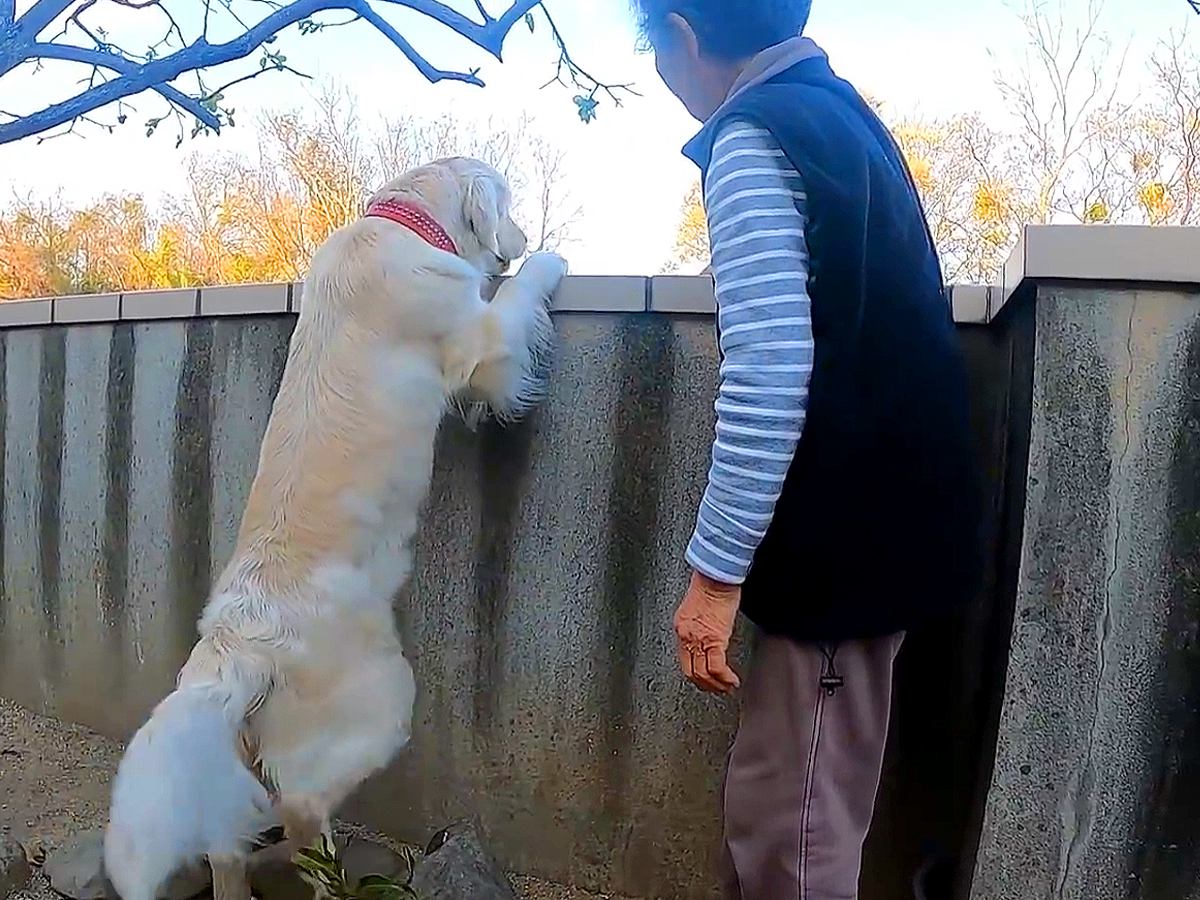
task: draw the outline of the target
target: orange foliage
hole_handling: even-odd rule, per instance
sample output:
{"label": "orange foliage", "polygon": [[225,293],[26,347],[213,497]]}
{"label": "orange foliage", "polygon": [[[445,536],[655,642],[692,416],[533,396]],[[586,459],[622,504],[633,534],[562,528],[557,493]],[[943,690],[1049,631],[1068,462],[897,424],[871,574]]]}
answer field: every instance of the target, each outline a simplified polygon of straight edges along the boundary
{"label": "orange foliage", "polygon": [[312,118],[272,113],[261,122],[259,158],[253,161],[230,155],[194,156],[188,166],[187,192],[152,212],[139,194],[109,195],[85,207],[71,208],[60,200],[25,199],[0,210],[0,299],[217,284],[290,281],[302,278],[312,254],[331,232],[359,216],[368,194],[390,175],[431,159],[459,153],[484,157],[507,173],[519,195],[541,205],[522,212],[535,225],[530,234],[535,246],[548,248],[563,239],[576,212],[562,206],[561,153],[528,131],[526,122],[478,134],[449,120],[430,123],[407,120],[386,123],[386,142],[370,147],[353,115],[353,104],[326,93]]}

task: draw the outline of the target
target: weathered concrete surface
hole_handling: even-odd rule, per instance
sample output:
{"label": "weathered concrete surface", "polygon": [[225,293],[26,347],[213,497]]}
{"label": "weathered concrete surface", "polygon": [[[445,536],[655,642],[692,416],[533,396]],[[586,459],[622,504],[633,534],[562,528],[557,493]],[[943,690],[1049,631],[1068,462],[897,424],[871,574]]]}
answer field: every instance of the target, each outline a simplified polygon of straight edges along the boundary
{"label": "weathered concrete surface", "polygon": [[[570,315],[559,318],[561,348],[550,402],[526,424],[515,429],[446,427],[420,545],[415,586],[397,605],[421,687],[414,745],[387,775],[361,792],[357,813],[407,838],[422,839],[444,822],[479,814],[508,866],[572,881],[688,897],[707,892],[718,776],[735,710],[700,697],[677,678],[668,627],[685,573],[681,558],[706,468],[714,377],[711,321],[654,316]],[[3,331],[3,564],[0,586],[0,693],[116,736],[128,736],[167,690],[190,648],[210,577],[226,559],[282,367],[292,319],[281,317],[103,324]]]}
{"label": "weathered concrete surface", "polygon": [[1003,693],[1022,527],[1032,380],[1034,313],[1032,303],[1013,303],[999,321],[986,326],[960,326],[959,332],[971,382],[973,435],[980,465],[982,501],[981,540],[986,548],[983,577],[977,602],[945,621],[911,633],[898,660],[891,727],[878,807],[868,845],[861,889],[864,900],[911,900],[913,874],[923,870],[927,900],[968,896]]}
{"label": "weathered concrete surface", "polygon": [[[711,317],[571,314],[557,317],[561,345],[549,401],[529,422],[515,429],[446,427],[417,554],[418,575],[397,608],[420,685],[414,743],[396,764],[359,794],[352,813],[402,838],[420,841],[444,822],[479,817],[506,868],[639,896],[709,898],[718,832],[717,789],[736,709],[688,689],[677,675],[668,624],[685,577],[682,555],[707,467],[716,365]],[[169,688],[194,639],[194,623],[212,576],[228,555],[282,367],[292,320],[283,316],[84,325],[0,331],[4,492],[0,493],[0,694],[117,736],[127,736]],[[893,739],[863,886],[863,900],[909,900],[911,876],[922,860],[938,859],[957,872],[982,801],[971,793],[987,776],[993,722],[998,713],[1015,560],[1006,555],[1014,514],[1012,471],[1024,472],[1021,421],[1029,416],[1024,374],[1031,329],[1016,324],[963,330],[976,390],[975,426],[989,500],[985,539],[996,545],[982,602],[959,619],[911,640],[902,658]]]}
{"label": "weathered concrete surface", "polygon": [[1175,292],[1043,287],[1037,299],[1036,355],[1024,543],[1003,714],[972,895],[979,900],[1025,900],[1029,898],[1190,900],[1200,895],[1200,651],[1200,296]]}

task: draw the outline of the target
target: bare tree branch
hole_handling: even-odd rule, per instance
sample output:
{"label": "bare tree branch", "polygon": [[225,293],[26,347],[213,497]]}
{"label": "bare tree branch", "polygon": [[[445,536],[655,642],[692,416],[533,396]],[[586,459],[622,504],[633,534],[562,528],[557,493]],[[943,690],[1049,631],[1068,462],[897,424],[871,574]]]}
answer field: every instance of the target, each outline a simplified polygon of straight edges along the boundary
{"label": "bare tree branch", "polygon": [[[46,44],[35,44],[29,58],[54,59],[85,63],[109,69],[118,73],[129,74],[136,70],[136,65],[115,54],[96,50],[89,50],[68,45]],[[159,84],[151,88],[172,103],[177,105],[214,130],[219,129],[220,123],[216,115],[201,105],[199,101],[167,84]]]}
{"label": "bare tree branch", "polygon": [[351,7],[363,19],[371,24],[400,50],[426,79],[433,83],[445,80],[454,80],[481,87],[485,84],[478,76],[478,68],[467,73],[443,70],[433,66],[419,54],[411,44],[389,23],[375,12],[366,0],[356,0]]}
{"label": "bare tree branch", "polygon": [[[21,18],[6,23],[1,14],[15,7],[15,0],[0,0],[0,78],[22,63],[61,60],[87,63],[114,73],[117,77],[98,79],[95,74],[78,94],[0,125],[0,144],[51,130],[150,89],[169,101],[175,114],[184,113],[196,120],[195,134],[232,124],[231,111],[219,105],[222,91],[205,88],[204,71],[241,60],[261,50],[260,71],[297,72],[282,53],[267,49],[284,30],[297,25],[302,35],[363,20],[385,38],[431,83],[449,80],[483,87],[478,67],[462,71],[434,66],[381,12],[386,7],[410,9],[449,29],[501,62],[504,42],[514,25],[539,7],[545,12],[541,0],[513,0],[499,17],[490,14],[481,0],[475,0],[479,21],[439,0],[243,0],[264,5],[270,10],[255,21],[234,11],[235,0],[205,0],[200,34],[190,41],[169,6],[170,0],[111,0],[115,5],[137,11],[155,11],[164,18],[164,37],[140,54],[122,47],[94,22],[97,0],[37,0]],[[619,106],[621,91],[633,93],[631,86],[603,83],[581,68],[568,53],[562,34],[546,12],[559,57],[557,79],[588,90],[586,110],[576,97],[580,117],[588,122],[594,115],[595,95],[602,92]],[[236,22],[242,33],[222,43],[209,42],[210,19],[221,10]],[[63,31],[48,41],[37,37],[56,19],[66,16]],[[352,14],[346,21],[325,22],[316,17],[339,10]],[[176,82],[183,75],[195,75],[196,91],[183,90]],[[225,88],[251,81],[256,74],[225,79]],[[69,41],[82,33],[91,47],[81,47]],[[161,119],[151,119],[149,130]]]}
{"label": "bare tree branch", "polygon": [[[41,32],[70,6],[72,0],[37,0],[29,10],[18,19],[15,24],[15,31],[12,35],[12,41],[19,43],[32,42]],[[0,75],[4,74],[9,70],[0,63]],[[4,57],[0,57],[1,63]]]}
{"label": "bare tree branch", "polygon": [[597,103],[595,98],[598,92],[604,92],[617,107],[622,106],[619,91],[640,97],[630,84],[605,84],[576,64],[569,52],[565,42],[553,18],[541,1],[537,5],[545,16],[560,54],[554,78],[544,84],[542,89],[556,83],[567,86],[564,74],[573,86],[589,93],[579,95],[574,98],[581,117],[586,121],[590,121],[594,116]]}

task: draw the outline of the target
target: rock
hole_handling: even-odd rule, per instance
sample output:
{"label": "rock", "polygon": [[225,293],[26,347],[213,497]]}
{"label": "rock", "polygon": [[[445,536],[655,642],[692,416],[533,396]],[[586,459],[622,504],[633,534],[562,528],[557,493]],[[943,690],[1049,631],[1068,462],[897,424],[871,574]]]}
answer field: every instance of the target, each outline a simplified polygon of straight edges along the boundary
{"label": "rock", "polygon": [[378,875],[403,882],[407,881],[411,874],[408,861],[398,853],[383,845],[363,838],[350,837],[343,848],[338,841],[343,866],[349,878],[357,881],[368,875]]}
{"label": "rock", "polygon": [[253,895],[264,900],[313,900],[313,890],[299,875],[297,870],[288,857],[276,851],[275,846],[251,855],[250,866],[250,878]]}
{"label": "rock", "polygon": [[27,840],[21,842],[21,846],[30,865],[35,868],[39,868],[44,864],[46,856],[46,851],[41,837],[34,836]]}
{"label": "rock", "polygon": [[5,830],[0,830],[0,897],[8,897],[26,884],[32,873],[32,868],[22,845]]}
{"label": "rock", "polygon": [[438,833],[430,843],[426,856],[417,864],[412,885],[422,900],[517,900],[516,894],[502,868],[484,844],[480,836],[481,828],[471,823],[458,823]]}
{"label": "rock", "polygon": [[[44,868],[53,890],[73,900],[116,900],[117,896],[104,871],[103,854],[103,831],[97,830],[80,835],[67,845],[48,854]],[[206,863],[199,863],[183,870],[171,878],[158,893],[160,900],[190,900],[208,889],[211,883],[211,872]]]}
{"label": "rock", "polygon": [[[286,847],[269,847],[252,855],[250,864],[252,891],[264,900],[311,900],[314,892],[300,876],[289,856],[282,852]],[[404,882],[409,876],[409,865],[402,856],[384,845],[361,838],[336,835],[334,841],[349,882],[354,883],[368,875],[379,875]]]}

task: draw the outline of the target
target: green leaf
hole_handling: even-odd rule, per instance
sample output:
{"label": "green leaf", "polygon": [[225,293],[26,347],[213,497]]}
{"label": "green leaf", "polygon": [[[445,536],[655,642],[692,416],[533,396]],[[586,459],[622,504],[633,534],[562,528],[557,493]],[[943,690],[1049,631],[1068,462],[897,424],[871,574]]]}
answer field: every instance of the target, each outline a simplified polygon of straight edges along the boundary
{"label": "green leaf", "polygon": [[389,883],[377,885],[365,886],[360,885],[353,895],[360,900],[401,900],[405,897],[403,885]]}
{"label": "green leaf", "polygon": [[363,876],[359,883],[359,887],[367,887],[386,886],[393,887],[397,886],[394,880],[385,876],[374,874]]}
{"label": "green leaf", "polygon": [[535,33],[535,19],[532,12],[527,12],[524,18],[525,23],[531,33]]}

